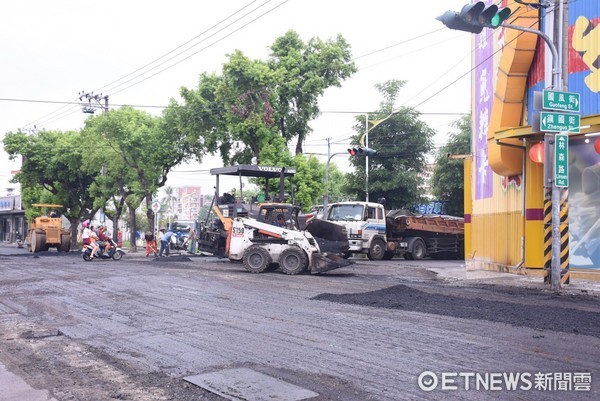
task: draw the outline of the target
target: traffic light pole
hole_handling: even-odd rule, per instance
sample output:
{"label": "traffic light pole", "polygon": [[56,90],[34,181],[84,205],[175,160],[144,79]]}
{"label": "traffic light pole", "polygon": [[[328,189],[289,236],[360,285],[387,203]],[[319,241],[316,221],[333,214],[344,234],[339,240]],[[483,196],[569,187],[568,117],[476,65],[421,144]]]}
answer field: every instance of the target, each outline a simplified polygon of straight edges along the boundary
{"label": "traffic light pole", "polygon": [[[366,202],[369,202],[369,158],[368,153],[365,158],[365,184]],[[369,131],[368,126],[368,114],[365,114],[365,147],[368,148],[369,144],[368,139],[368,135]]]}
{"label": "traffic light pole", "polygon": [[[550,274],[551,278],[550,282],[552,290],[559,291],[561,287],[561,263],[560,259],[561,247],[560,240],[561,236],[560,229],[560,209],[561,189],[557,187],[555,177],[551,177],[551,197],[552,211],[551,215],[552,227],[552,244],[551,269]],[[510,24],[503,24],[504,27],[538,35],[545,41],[551,51],[552,59],[552,89],[557,90],[562,90],[562,75],[560,67],[560,61],[558,56],[558,52],[551,38],[542,31]],[[555,134],[551,134],[552,138],[551,142],[548,147],[550,150],[550,154],[554,155],[555,141]],[[544,187],[548,187],[549,182],[544,182]],[[557,162],[552,157],[554,165]],[[547,160],[550,155],[546,155]]]}
{"label": "traffic light pole", "polygon": [[347,152],[338,152],[331,154],[330,153],[330,138],[327,138],[327,142],[328,152],[327,150],[328,157],[326,165],[325,184],[325,194],[323,200],[323,208],[324,216],[326,216],[328,208],[329,194],[329,170],[330,162],[333,156],[341,154],[345,154]]}

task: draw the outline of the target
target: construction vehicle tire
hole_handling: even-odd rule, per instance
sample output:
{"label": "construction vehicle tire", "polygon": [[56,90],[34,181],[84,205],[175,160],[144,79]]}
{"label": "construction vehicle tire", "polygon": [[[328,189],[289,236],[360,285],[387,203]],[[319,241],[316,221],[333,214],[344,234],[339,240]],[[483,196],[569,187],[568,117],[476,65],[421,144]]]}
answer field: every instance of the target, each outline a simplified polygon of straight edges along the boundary
{"label": "construction vehicle tire", "polygon": [[385,244],[383,240],[379,239],[374,239],[372,242],[367,255],[370,260],[374,260],[378,261],[383,259],[386,251],[385,248]]}
{"label": "construction vehicle tire", "polygon": [[269,269],[270,265],[272,262],[272,258],[268,251],[258,245],[252,245],[245,251],[242,260],[244,268],[250,272],[255,273],[261,273]]}
{"label": "construction vehicle tire", "polygon": [[307,269],[308,265],[308,259],[305,253],[300,247],[293,246],[286,249],[280,254],[279,261],[280,269],[285,273],[289,275],[295,275],[300,273]]}
{"label": "construction vehicle tire", "polygon": [[33,253],[40,252],[41,250],[45,250],[46,244],[45,242],[46,238],[45,233],[41,231],[33,231],[31,234],[31,248]]}
{"label": "construction vehicle tire", "polygon": [[60,252],[68,252],[70,251],[71,241],[71,235],[69,234],[61,234],[61,242],[59,246],[57,246],[57,250]]}

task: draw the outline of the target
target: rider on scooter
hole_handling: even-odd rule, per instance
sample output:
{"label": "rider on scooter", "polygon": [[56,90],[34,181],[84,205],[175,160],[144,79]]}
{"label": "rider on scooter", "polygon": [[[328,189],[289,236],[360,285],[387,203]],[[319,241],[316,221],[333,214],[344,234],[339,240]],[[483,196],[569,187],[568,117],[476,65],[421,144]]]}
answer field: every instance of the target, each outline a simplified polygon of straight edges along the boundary
{"label": "rider on scooter", "polygon": [[87,220],[82,223],[83,228],[82,237],[84,247],[91,247],[91,260],[97,255],[99,248],[96,242],[96,238],[97,236],[90,226],[90,222],[91,221]]}
{"label": "rider on scooter", "polygon": [[106,228],[104,225],[100,225],[98,229],[98,238],[99,240],[97,244],[98,244],[101,250],[104,248],[104,254],[108,255],[109,251],[111,248],[110,238],[106,235]]}

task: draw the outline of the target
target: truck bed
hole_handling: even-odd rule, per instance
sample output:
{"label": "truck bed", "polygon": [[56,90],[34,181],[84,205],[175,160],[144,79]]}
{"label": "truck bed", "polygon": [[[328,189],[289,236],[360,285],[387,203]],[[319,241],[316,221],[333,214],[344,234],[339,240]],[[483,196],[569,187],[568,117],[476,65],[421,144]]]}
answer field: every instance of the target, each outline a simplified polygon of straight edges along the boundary
{"label": "truck bed", "polygon": [[413,215],[408,213],[404,210],[392,210],[387,213],[386,218],[388,227],[392,232],[396,234],[400,233],[405,235],[409,235],[409,231],[417,231],[444,234],[464,234],[464,218],[445,215]]}

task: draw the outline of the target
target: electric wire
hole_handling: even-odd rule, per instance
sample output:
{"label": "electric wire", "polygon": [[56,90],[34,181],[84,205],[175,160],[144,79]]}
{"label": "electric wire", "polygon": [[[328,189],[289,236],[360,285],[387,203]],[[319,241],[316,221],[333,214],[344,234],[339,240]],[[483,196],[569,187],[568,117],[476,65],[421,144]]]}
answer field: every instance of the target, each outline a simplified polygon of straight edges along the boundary
{"label": "electric wire", "polygon": [[149,70],[139,74],[131,78],[109,90],[115,92],[109,93],[112,95],[122,92],[151,78],[165,71],[170,69],[194,56],[220,42],[226,38],[234,34],[288,2],[290,0],[286,0],[246,23],[230,32],[204,47],[156,72],[124,88],[114,91],[121,86],[133,81],[145,74],[171,61],[217,34],[228,28],[242,19],[246,17],[273,0],[269,0],[252,10],[209,36],[198,43],[191,46],[149,69]]}
{"label": "electric wire", "polygon": [[[132,72],[99,88],[96,92],[112,85],[144,69],[156,61],[160,60],[191,42],[216,27],[223,22],[228,20],[242,11],[258,0],[254,0],[236,11],[193,38],[175,48]],[[289,0],[283,2],[262,14],[258,17],[238,28],[229,34],[214,42],[208,46],[176,63],[167,68],[163,69],[149,77],[118,91],[112,94],[121,92],[158,74],[188,59],[203,50],[213,45],[244,28],[253,22],[289,1]],[[114,87],[113,90],[131,81],[167,62],[189,50],[235,23],[272,1],[268,0],[228,25],[213,34],[199,43],[189,47],[155,67],[124,82]],[[53,122],[59,119],[52,116],[67,107],[78,99],[75,99],[71,102],[62,102],[66,104],[58,109],[25,125],[24,127],[39,125],[47,125],[49,121]]]}
{"label": "electric wire", "polygon": [[[254,3],[259,0],[253,0],[245,6],[239,9],[225,18],[221,20],[204,31],[159,57],[151,61],[131,72],[95,90],[95,92],[100,92],[106,88],[111,86],[116,83],[127,78],[136,73],[143,70],[148,67],[192,42],[210,31],[245,9]],[[272,0],[270,0],[265,3],[264,2],[260,7]],[[189,50],[189,47],[183,51]],[[204,40],[199,43],[201,43],[206,39],[202,39]],[[176,56],[180,54],[179,52]]]}

